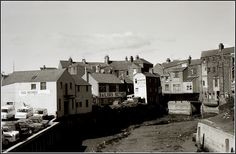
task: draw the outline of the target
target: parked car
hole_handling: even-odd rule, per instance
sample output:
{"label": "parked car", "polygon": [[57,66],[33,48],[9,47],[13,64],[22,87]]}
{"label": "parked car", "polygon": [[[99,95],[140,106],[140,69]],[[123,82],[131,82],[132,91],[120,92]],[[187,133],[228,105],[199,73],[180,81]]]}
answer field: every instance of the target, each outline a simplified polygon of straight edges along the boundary
{"label": "parked car", "polygon": [[6,106],[2,106],[1,109],[1,118],[5,120],[12,118],[14,118],[15,114],[15,107],[12,105],[4,105]]}
{"label": "parked car", "polygon": [[26,119],[31,116],[33,116],[33,108],[32,107],[24,106],[20,108],[19,108],[16,113],[15,116],[16,119]]}
{"label": "parked car", "polygon": [[38,108],[34,110],[34,114],[32,115],[37,116],[41,116],[43,119],[48,116],[48,113],[46,108]]}
{"label": "parked car", "polygon": [[28,120],[32,120],[34,123],[38,123],[42,124],[45,129],[49,124],[49,120],[42,120],[44,119],[40,116],[32,116],[28,118],[30,119]]}
{"label": "parked car", "polygon": [[28,119],[21,119],[17,121],[16,126],[17,124],[17,129],[19,129],[19,130],[22,135],[31,135],[31,134],[39,131],[44,128],[43,125],[44,124],[38,123],[34,123],[32,120]]}
{"label": "parked car", "polygon": [[13,143],[19,140],[20,138],[19,131],[12,130],[7,127],[8,126],[3,126],[2,129],[2,141],[3,145],[4,145],[6,146],[10,144],[8,143]]}

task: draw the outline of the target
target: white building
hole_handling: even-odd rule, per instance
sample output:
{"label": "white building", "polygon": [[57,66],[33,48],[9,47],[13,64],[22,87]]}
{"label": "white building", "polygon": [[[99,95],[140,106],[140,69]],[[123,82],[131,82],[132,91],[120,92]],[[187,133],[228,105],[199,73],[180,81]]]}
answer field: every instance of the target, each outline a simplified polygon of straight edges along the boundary
{"label": "white building", "polygon": [[[1,106],[7,102],[14,102],[16,107],[17,108],[23,105],[23,103],[30,106],[34,108],[47,108],[49,115],[56,115],[60,117],[64,115],[73,114],[79,113],[78,109],[76,109],[75,100],[78,98],[75,95],[75,81],[71,75],[70,75],[66,69],[52,69],[48,70],[44,69],[43,70],[29,71],[20,71],[14,72],[5,77],[2,81],[1,92]],[[91,107],[91,101],[89,101],[90,105]],[[85,112],[84,110],[80,112]]]}
{"label": "white building", "polygon": [[136,97],[140,97],[143,99],[145,99],[145,103],[151,104],[155,103],[154,104],[159,102],[159,96],[161,93],[161,87],[159,75],[146,72],[142,73],[138,73],[134,74],[133,78],[134,84],[134,96]]}

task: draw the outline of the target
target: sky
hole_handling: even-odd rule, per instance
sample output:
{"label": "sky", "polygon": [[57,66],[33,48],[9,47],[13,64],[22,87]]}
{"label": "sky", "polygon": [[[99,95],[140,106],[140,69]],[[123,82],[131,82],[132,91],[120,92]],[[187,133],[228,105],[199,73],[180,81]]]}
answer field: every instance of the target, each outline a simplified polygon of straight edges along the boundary
{"label": "sky", "polygon": [[100,2],[64,1],[42,1],[32,2],[34,1],[4,2],[1,1],[1,72],[8,74],[14,71],[33,70],[37,70],[44,65],[48,67],[58,67],[59,60],[68,60],[70,56],[74,61],[82,61],[83,58],[87,61],[103,62],[105,55],[109,55],[111,60],[123,60],[127,57],[139,55],[139,57],[143,58],[154,64],[165,62],[167,58],[174,59],[187,59],[190,54],[194,60],[201,57],[201,51],[208,50],[217,49],[219,43],[223,43],[225,47],[230,47],[235,46],[235,2],[213,1],[209,2],[199,1],[192,2],[178,1],[169,2],[153,1],[138,1],[128,2],[122,1]]}

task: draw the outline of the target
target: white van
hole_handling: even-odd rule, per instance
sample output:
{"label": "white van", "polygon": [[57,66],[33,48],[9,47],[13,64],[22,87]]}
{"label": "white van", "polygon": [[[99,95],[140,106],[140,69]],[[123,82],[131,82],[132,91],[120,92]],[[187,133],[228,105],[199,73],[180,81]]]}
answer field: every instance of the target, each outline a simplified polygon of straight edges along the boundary
{"label": "white van", "polygon": [[15,115],[15,118],[18,119],[26,119],[31,116],[33,116],[33,108],[32,107],[24,106],[22,107],[17,109],[17,111]]}
{"label": "white van", "polygon": [[2,106],[1,109],[1,119],[8,120],[6,119],[14,118],[15,114],[15,107],[12,105],[4,105],[6,106]]}

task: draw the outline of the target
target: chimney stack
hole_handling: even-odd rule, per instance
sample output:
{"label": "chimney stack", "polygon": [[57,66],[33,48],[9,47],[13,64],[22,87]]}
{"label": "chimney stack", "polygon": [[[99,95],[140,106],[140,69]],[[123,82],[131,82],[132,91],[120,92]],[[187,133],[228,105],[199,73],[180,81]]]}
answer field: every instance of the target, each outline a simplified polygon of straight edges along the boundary
{"label": "chimney stack", "polygon": [[109,64],[109,56],[107,54],[104,59],[104,62],[107,64]]}
{"label": "chimney stack", "polygon": [[133,56],[130,56],[130,61],[133,62]]}
{"label": "chimney stack", "polygon": [[89,81],[89,74],[86,67],[85,68],[85,79],[88,83]]}
{"label": "chimney stack", "polygon": [[136,60],[140,59],[139,58],[138,54],[137,56],[136,54]]}
{"label": "chimney stack", "polygon": [[126,55],[125,60],[126,61],[128,61],[128,57]]}
{"label": "chimney stack", "polygon": [[96,73],[100,73],[100,65],[96,65]]}
{"label": "chimney stack", "polygon": [[220,43],[219,45],[219,49],[221,52],[224,48],[224,47],[223,43]]}
{"label": "chimney stack", "polygon": [[167,58],[166,61],[167,63],[171,62],[170,58]]}
{"label": "chimney stack", "polygon": [[191,56],[189,56],[188,60],[188,64],[191,64]]}
{"label": "chimney stack", "polygon": [[86,64],[86,60],[84,59],[82,59],[83,64]]}
{"label": "chimney stack", "polygon": [[72,58],[70,57],[68,61],[69,61],[70,64],[74,63],[73,62]]}

